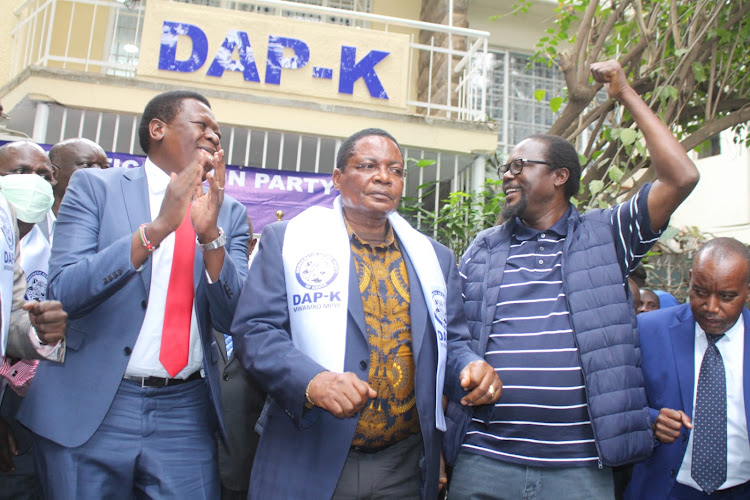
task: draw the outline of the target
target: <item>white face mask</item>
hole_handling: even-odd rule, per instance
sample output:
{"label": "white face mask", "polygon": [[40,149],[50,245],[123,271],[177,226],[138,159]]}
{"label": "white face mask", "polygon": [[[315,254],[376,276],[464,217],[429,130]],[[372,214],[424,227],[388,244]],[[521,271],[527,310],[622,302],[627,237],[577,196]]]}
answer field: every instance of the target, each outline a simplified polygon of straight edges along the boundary
{"label": "white face mask", "polygon": [[50,183],[40,176],[35,174],[12,174],[0,177],[0,190],[5,198],[12,204],[15,209],[18,219],[24,222],[35,224],[42,221],[51,208],[54,201],[53,189]]}

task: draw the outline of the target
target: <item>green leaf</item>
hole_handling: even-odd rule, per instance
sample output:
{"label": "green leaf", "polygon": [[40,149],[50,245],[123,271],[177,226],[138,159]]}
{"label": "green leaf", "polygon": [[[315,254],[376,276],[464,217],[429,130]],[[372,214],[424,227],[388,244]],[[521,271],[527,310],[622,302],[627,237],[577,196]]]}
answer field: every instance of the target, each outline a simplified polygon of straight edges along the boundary
{"label": "green leaf", "polygon": [[692,64],[693,73],[696,81],[699,83],[705,82],[708,78],[705,67],[699,62],[697,61]]}
{"label": "green leaf", "polygon": [[646,157],[647,155],[647,150],[645,145],[642,141],[638,141],[634,144],[638,152],[641,156]]}
{"label": "green leaf", "polygon": [[603,181],[599,180],[594,180],[589,183],[589,190],[592,196],[596,195],[598,193],[603,189],[604,185]]}
{"label": "green leaf", "polygon": [[537,101],[538,102],[542,102],[544,99],[546,95],[546,91],[544,90],[535,90],[534,93],[534,97]]}
{"label": "green leaf", "polygon": [[559,110],[561,106],[563,101],[562,97],[555,97],[550,100],[549,106],[550,104],[550,108],[555,114]]}
{"label": "green leaf", "polygon": [[612,165],[608,170],[607,172],[608,176],[613,182],[618,183],[619,183],[622,178],[624,174],[623,170],[618,167],[614,165]]}
{"label": "green leaf", "polygon": [[689,52],[689,49],[685,48],[680,48],[675,51],[675,55],[678,57],[682,57],[683,56]]}
{"label": "green leaf", "polygon": [[668,226],[664,231],[660,238],[661,240],[666,241],[671,239],[678,235],[680,232],[680,230],[672,226]]}
{"label": "green leaf", "polygon": [[436,163],[436,160],[430,159],[424,159],[424,158],[417,161],[416,164],[417,167],[421,168],[432,165]]}
{"label": "green leaf", "polygon": [[637,136],[637,132],[633,129],[625,128],[627,129],[621,129],[619,135],[620,139],[624,145],[628,146],[632,145],[635,141]]}

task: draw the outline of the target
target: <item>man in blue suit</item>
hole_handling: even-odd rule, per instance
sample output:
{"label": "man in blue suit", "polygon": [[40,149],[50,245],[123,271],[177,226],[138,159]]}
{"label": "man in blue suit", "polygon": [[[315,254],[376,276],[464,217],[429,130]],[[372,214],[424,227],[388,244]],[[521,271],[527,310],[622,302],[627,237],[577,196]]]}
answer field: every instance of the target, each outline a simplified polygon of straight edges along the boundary
{"label": "man in blue suit", "polygon": [[398,498],[435,498],[438,492],[441,438],[445,425],[442,402],[443,395],[467,405],[484,405],[497,401],[502,385],[494,370],[469,349],[455,258],[448,249],[418,232],[395,213],[403,190],[404,161],[396,139],[381,129],[365,129],[346,139],[340,148],[333,176],[334,185],[340,192],[332,210],[314,206],[291,220],[266,226],[234,319],[235,353],[271,398],[258,424],[263,427],[250,481],[250,499]]}
{"label": "man in blue suit", "polygon": [[750,293],[750,252],[745,245],[731,238],[717,238],[705,244],[695,256],[690,274],[689,304],[662,309],[638,316],[641,344],[643,371],[655,438],[660,442],[649,459],[636,464],[625,498],[631,499],[750,499],[750,441],[747,434],[750,423],[750,311],[744,307]]}
{"label": "man in blue suit", "polygon": [[[59,213],[50,262],[49,296],[59,300],[69,313],[67,359],[62,366],[41,366],[17,418],[34,432],[35,455],[46,498],[219,498],[215,435],[221,423],[217,346],[211,328],[226,331],[230,326],[247,267],[245,207],[223,194],[225,168],[219,128],[206,98],[194,92],[174,91],[158,95],[146,105],[139,129],[140,145],[149,157],[142,169],[82,169],[73,174]],[[202,180],[208,180],[208,190],[203,189]]]}

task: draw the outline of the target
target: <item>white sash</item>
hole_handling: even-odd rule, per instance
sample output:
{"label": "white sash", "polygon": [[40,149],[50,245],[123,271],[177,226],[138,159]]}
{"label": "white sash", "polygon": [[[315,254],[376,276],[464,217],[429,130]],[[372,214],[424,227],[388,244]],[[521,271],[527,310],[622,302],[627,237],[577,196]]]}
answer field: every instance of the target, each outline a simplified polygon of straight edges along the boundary
{"label": "white sash", "polygon": [[8,204],[4,197],[0,194],[0,234],[0,253],[2,256],[2,265],[0,268],[0,299],[1,303],[0,312],[0,356],[4,355],[7,343],[13,292],[14,265],[15,257],[15,226],[11,217]]}
{"label": "white sash", "polygon": [[[336,197],[333,210],[321,207],[311,207],[292,219],[287,226],[282,251],[292,338],[294,346],[330,371],[343,372],[346,344],[346,332],[351,248],[339,197]],[[389,215],[389,220],[417,274],[436,334],[438,353],[436,377],[436,427],[444,432],[445,426],[442,399],[447,351],[446,301],[447,291],[443,275],[432,244],[426,237],[414,229],[396,212]]]}
{"label": "white sash", "polygon": [[31,231],[21,239],[20,246],[20,257],[21,265],[26,275],[27,287],[25,296],[26,300],[33,300],[44,301],[46,296],[48,277],[48,264],[50,256],[50,243],[45,236],[39,224],[47,224],[47,219],[34,225]]}

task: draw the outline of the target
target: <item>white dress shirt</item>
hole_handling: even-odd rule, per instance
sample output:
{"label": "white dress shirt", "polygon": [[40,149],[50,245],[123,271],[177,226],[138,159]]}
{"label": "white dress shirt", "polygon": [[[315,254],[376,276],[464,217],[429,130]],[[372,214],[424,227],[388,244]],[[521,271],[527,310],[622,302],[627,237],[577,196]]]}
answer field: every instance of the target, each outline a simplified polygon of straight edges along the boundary
{"label": "white dress shirt", "polygon": [[[174,250],[175,235],[174,231],[161,242],[159,248],[152,253],[151,280],[148,302],[144,320],[129,361],[125,375],[130,376],[146,377],[151,376],[170,378],[159,359],[166,298]],[[148,185],[151,220],[153,221],[159,214],[170,176],[147,158],[144,166]],[[187,366],[174,377],[184,379],[201,369],[203,357],[201,341],[194,307],[193,305],[190,332],[190,346]]]}
{"label": "white dress shirt", "polygon": [[[716,344],[723,360],[725,370],[727,397],[727,479],[718,489],[725,489],[747,482],[750,478],[750,447],[745,409],[743,380],[744,324],[742,314],[738,320]],[[708,346],[706,334],[696,321],[695,330],[694,372],[695,376],[693,392],[693,409],[695,406],[698,380],[703,357]],[[702,490],[691,476],[693,433],[691,432],[684,458],[676,479],[680,483]]]}

